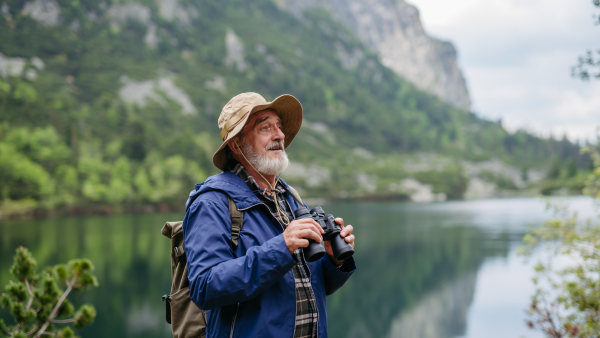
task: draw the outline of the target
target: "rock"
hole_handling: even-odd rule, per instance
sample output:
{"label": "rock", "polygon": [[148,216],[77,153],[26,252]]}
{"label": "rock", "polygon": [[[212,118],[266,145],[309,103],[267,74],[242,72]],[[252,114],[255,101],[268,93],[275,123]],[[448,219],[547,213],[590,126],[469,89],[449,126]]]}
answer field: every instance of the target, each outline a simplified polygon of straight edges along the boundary
{"label": "rock", "polygon": [[36,57],[34,56],[31,60],[32,65],[36,67],[39,70],[44,70],[45,66],[43,60],[38,57]]}
{"label": "rock", "polygon": [[149,8],[141,4],[134,2],[128,2],[123,4],[115,4],[110,7],[107,12],[107,17],[108,17],[112,27],[118,27],[119,24],[123,24],[128,20],[133,20],[138,21],[148,26],[151,22],[151,12]]}
{"label": "rock", "polygon": [[33,19],[42,23],[47,26],[57,26],[60,22],[60,8],[58,4],[55,0],[36,0],[32,2],[27,2],[24,7],[22,13],[29,16]]}
{"label": "rock", "polygon": [[477,177],[481,172],[486,171],[494,174],[499,177],[503,177],[513,182],[514,186],[520,189],[524,188],[529,184],[539,183],[545,176],[542,171],[534,169],[529,169],[526,174],[527,180],[524,180],[522,169],[512,166],[506,164],[497,159],[480,162],[473,162],[463,161],[463,166],[468,177]]}
{"label": "rock", "polygon": [[163,18],[167,20],[171,21],[175,20],[177,24],[189,25],[192,17],[193,18],[197,17],[198,13],[196,8],[189,6],[185,8],[181,6],[178,0],[156,0],[159,8],[159,15]]}
{"label": "rock", "polygon": [[[342,0],[306,0],[302,1],[278,0],[274,2],[281,8],[289,11],[301,19],[305,10],[319,7],[328,11],[335,19],[344,24],[367,46],[380,55],[382,63],[420,88],[459,108],[469,111],[472,106],[464,78],[456,62],[457,57],[455,49],[451,43],[439,40],[427,35],[422,26],[417,8],[401,0],[359,0],[350,2]],[[339,46],[334,46],[344,67],[352,68],[362,56],[352,51],[346,51]]]}
{"label": "rock", "polygon": [[336,43],[335,47],[337,55],[340,60],[344,69],[352,69],[356,68],[361,60],[363,59],[364,55],[361,50],[357,49],[351,51],[347,51],[345,47],[341,43]]}
{"label": "rock", "polygon": [[12,20],[12,18],[10,14],[10,10],[8,5],[4,1],[0,7],[0,12],[3,17],[8,21],[8,20]]}
{"label": "rock", "polygon": [[394,192],[398,192],[407,194],[413,202],[424,202],[445,201],[447,198],[446,194],[442,193],[433,193],[433,189],[431,185],[424,184],[413,178],[408,178],[403,180],[398,184],[391,184],[389,189]]}
{"label": "rock", "polygon": [[123,101],[136,104],[141,107],[145,107],[150,100],[154,101],[164,106],[167,104],[165,97],[177,102],[182,108],[181,112],[185,115],[196,114],[197,111],[186,93],[174,84],[172,76],[162,76],[155,80],[139,81],[131,80],[126,76],[122,76],[121,81],[124,85],[119,91],[119,95]]}
{"label": "rock", "polygon": [[215,79],[205,81],[205,87],[211,89],[216,90],[221,92],[225,92],[227,88],[225,78],[222,76],[217,74],[214,78]]}
{"label": "rock", "polygon": [[317,163],[313,163],[309,165],[305,165],[297,162],[290,162],[289,166],[284,172],[282,176],[286,178],[298,178],[304,180],[305,184],[305,187],[317,187],[331,181],[331,173],[329,169],[321,167]]}
{"label": "rock", "polygon": [[5,54],[0,53],[0,76],[5,79],[9,77],[19,77],[22,75],[24,68],[26,64],[26,59],[18,57],[7,57],[3,55]]}
{"label": "rock", "polygon": [[463,198],[467,200],[478,199],[491,198],[496,196],[497,186],[493,183],[488,182],[476,177],[470,179],[465,192]]}
{"label": "rock", "polygon": [[248,68],[244,58],[244,47],[240,39],[231,28],[227,29],[225,40],[226,52],[225,61],[224,62],[226,66],[231,68],[236,67],[238,71],[243,71]]}
{"label": "rock", "polygon": [[353,155],[360,157],[367,160],[373,160],[375,159],[375,155],[372,152],[360,147],[357,147],[352,150]]}
{"label": "rock", "polygon": [[360,173],[360,172],[356,174],[356,179],[358,186],[364,190],[368,193],[373,193],[376,191],[377,185],[377,179],[378,179],[376,175],[368,175],[365,173]]}
{"label": "rock", "polygon": [[149,48],[155,49],[158,45],[159,40],[157,35],[156,32],[156,27],[154,24],[150,24],[148,27],[147,33],[144,37],[144,41]]}

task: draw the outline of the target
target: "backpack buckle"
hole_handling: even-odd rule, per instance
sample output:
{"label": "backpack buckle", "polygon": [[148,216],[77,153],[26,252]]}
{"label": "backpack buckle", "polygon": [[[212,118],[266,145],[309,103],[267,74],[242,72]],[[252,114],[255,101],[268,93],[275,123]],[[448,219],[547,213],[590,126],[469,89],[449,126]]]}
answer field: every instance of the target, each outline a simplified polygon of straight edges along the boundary
{"label": "backpack buckle", "polygon": [[165,301],[166,318],[167,323],[171,324],[171,309],[170,304],[171,300],[171,296],[166,294],[161,297],[162,302],[163,301]]}

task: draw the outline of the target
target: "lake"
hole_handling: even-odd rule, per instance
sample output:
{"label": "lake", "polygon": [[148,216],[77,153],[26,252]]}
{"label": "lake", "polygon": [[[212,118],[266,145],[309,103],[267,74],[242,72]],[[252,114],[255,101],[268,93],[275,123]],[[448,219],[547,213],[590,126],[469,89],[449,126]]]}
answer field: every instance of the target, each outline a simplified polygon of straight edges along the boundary
{"label": "lake", "polygon": [[[474,338],[543,337],[540,333],[527,329],[525,325],[525,312],[534,289],[530,280],[535,259],[527,262],[515,253],[527,228],[551,217],[542,200],[533,198],[516,198],[422,204],[391,202],[363,202],[323,205],[325,211],[344,218],[346,223],[355,226],[357,270],[344,287],[327,299],[330,337]],[[0,224],[0,284],[5,286],[11,277],[8,272],[16,248],[21,245],[30,248],[40,267],[64,262],[77,257],[90,258],[94,264],[100,287],[71,296],[75,304],[90,302],[96,307],[98,314],[94,324],[78,332],[82,337],[170,337],[170,326],[164,321],[165,311],[161,296],[170,291],[170,242],[159,233],[165,221],[182,220],[183,213],[157,213],[153,214],[56,218],[32,220],[5,221]],[[569,202],[581,217],[593,217],[592,199],[574,196]],[[544,256],[539,250],[535,256]]]}

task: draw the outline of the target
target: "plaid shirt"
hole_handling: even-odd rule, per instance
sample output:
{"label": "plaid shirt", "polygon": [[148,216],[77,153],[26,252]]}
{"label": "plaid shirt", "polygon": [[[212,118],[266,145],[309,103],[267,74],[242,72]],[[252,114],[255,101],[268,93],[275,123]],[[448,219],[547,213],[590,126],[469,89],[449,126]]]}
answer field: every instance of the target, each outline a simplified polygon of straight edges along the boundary
{"label": "plaid shirt", "polygon": [[[318,325],[318,313],[316,301],[312,288],[310,276],[310,271],[306,263],[302,250],[299,249],[294,252],[294,258],[298,263],[292,269],[295,280],[296,287],[295,291],[296,299],[296,313],[294,334],[294,338],[309,338],[317,337]],[[263,192],[257,195],[268,208],[271,213],[279,222],[285,231],[286,226],[281,220],[277,212],[276,206],[273,197],[267,194],[267,190],[262,190],[254,179],[242,165],[238,163],[230,170],[247,183],[251,190]],[[278,182],[274,190],[280,208],[287,216],[291,222],[294,218],[291,209],[284,197],[286,191],[282,184]]]}

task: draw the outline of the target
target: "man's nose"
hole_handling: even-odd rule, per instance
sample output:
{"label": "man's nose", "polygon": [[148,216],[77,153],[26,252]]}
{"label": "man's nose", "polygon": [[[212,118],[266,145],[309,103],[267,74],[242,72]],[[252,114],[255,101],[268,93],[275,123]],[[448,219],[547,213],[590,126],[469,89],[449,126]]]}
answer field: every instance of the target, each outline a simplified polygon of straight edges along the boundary
{"label": "man's nose", "polygon": [[284,140],[285,136],[285,135],[280,128],[276,128],[275,130],[276,130],[274,134],[272,134],[272,139],[275,140]]}

